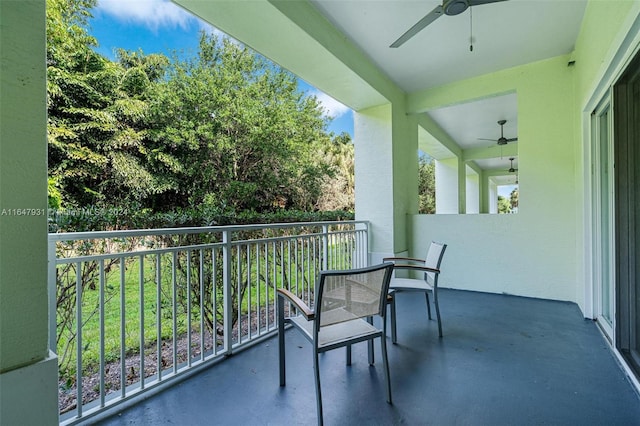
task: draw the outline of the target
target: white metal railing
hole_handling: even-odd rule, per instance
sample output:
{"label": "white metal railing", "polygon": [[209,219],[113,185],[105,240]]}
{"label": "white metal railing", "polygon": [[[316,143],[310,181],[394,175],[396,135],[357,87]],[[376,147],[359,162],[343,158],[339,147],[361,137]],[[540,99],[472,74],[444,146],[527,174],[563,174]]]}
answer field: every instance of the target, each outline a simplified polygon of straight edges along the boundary
{"label": "white metal railing", "polygon": [[274,334],[277,330],[275,289],[280,286],[288,288],[312,306],[317,273],[322,270],[360,267],[368,265],[368,223],[361,221],[282,224],[49,234],[50,348],[58,354],[61,380],[59,394],[61,424],[73,424],[90,418],[117,404],[150,390],[170,386],[172,380],[190,373],[240,349]]}

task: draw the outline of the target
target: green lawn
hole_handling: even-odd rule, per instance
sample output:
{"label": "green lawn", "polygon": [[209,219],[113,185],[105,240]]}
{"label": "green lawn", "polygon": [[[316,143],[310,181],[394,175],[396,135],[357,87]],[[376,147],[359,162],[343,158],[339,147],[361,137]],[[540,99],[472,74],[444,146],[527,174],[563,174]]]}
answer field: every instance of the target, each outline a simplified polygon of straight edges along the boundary
{"label": "green lawn", "polygon": [[[158,290],[156,282],[156,255],[148,255],[143,258],[143,282],[141,291],[140,276],[140,256],[128,258],[122,277],[119,261],[106,271],[104,287],[104,353],[106,362],[120,359],[122,332],[124,328],[124,345],[127,355],[139,352],[141,336],[141,311],[144,318],[144,347],[154,346],[158,339],[171,340],[174,334],[173,304],[172,255],[167,254],[162,256],[160,304],[158,301]],[[94,290],[86,286],[83,294],[82,321],[83,370],[96,371],[100,357],[100,285],[97,277],[93,280]],[[275,294],[274,287],[282,286],[282,270],[279,265],[274,269],[273,263],[259,265],[259,271],[255,262],[256,254],[252,251],[251,280],[250,291],[246,292],[240,304],[240,311],[245,314],[251,309],[254,313],[268,304],[273,307]],[[174,333],[178,336],[185,334],[188,326],[186,307],[186,275],[176,272],[178,295],[176,302],[177,315]],[[69,333],[59,329],[57,333],[62,333],[58,347],[59,355],[63,356],[61,364],[61,374],[73,380],[75,370],[76,350],[67,351],[67,355],[62,355],[70,337]],[[296,274],[295,268],[285,267],[285,278],[292,286],[302,288],[302,278],[309,269],[305,262],[304,269]],[[191,330],[197,334],[200,330],[200,318],[199,303],[192,301],[191,312]],[[191,266],[191,283],[199,290],[199,263],[196,259]],[[222,281],[219,274],[217,285],[217,304],[222,304]],[[75,282],[75,272],[58,278],[63,282]],[[211,306],[213,297],[211,288],[205,288],[207,305]],[[242,282],[247,280],[246,265],[241,270]],[[160,336],[158,336],[157,313],[160,305]],[[210,251],[203,263],[211,265]],[[233,273],[237,274],[237,263],[232,262]],[[265,287],[264,278],[268,276],[269,288]],[[205,276],[210,277],[213,272],[205,270]],[[124,303],[124,315],[121,315],[121,303]],[[310,278],[305,281],[305,289],[309,284]],[[285,253],[285,259],[289,257],[289,253]],[[274,257],[272,251],[268,257]],[[216,267],[221,271],[221,264]]]}

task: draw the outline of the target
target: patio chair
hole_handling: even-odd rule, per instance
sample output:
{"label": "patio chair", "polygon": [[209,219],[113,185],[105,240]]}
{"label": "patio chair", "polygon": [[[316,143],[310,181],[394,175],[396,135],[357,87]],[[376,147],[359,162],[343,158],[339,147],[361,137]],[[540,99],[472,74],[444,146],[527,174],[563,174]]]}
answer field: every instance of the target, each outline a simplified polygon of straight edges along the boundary
{"label": "patio chair", "polygon": [[[294,294],[283,288],[277,289],[279,360],[280,386],[285,386],[285,324],[291,324],[313,345],[313,365],[315,380],[318,425],[323,425],[322,403],[318,354],[342,347],[346,347],[347,357],[347,365],[351,365],[351,345],[360,342],[369,341],[369,363],[373,365],[373,339],[380,337],[386,384],[387,403],[392,403],[390,382],[386,346],[386,323],[385,316],[389,284],[393,268],[392,262],[359,269],[333,271],[322,271],[319,277],[313,310]],[[373,316],[381,317],[382,329],[373,325]],[[290,314],[285,317],[285,305],[289,301]]]}
{"label": "patio chair", "polygon": [[[438,279],[440,272],[440,265],[447,246],[448,245],[432,241],[430,245],[425,259],[420,259],[404,257],[385,257],[383,261],[389,261],[394,263],[394,276],[391,280],[390,286],[390,294],[389,303],[391,307],[391,312],[392,342],[397,343],[396,316],[396,294],[402,292],[410,291],[417,292],[425,292],[426,299],[428,318],[432,320],[429,296],[429,292],[433,293],[434,302],[438,324],[439,337],[442,337],[442,329],[438,298]],[[414,270],[424,272],[423,278],[401,278],[395,277],[395,270],[399,269]]]}

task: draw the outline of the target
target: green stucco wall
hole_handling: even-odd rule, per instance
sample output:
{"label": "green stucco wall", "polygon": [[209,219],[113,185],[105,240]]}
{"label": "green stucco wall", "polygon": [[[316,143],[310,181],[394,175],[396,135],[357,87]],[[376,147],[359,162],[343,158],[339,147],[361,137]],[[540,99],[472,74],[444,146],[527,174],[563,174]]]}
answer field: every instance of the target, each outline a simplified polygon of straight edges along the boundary
{"label": "green stucco wall", "polygon": [[636,16],[640,2],[636,0],[606,1],[589,1],[585,11],[580,34],[576,43],[573,58],[578,66],[576,75],[577,105],[582,107],[591,95],[605,69],[609,64],[617,49],[617,45],[628,29],[629,21]]}
{"label": "green stucco wall", "polygon": [[[466,264],[464,269],[457,268],[442,275],[443,285],[454,287],[576,301],[584,311],[590,286],[585,281],[585,251],[588,240],[585,236],[585,158],[585,131],[588,127],[588,114],[584,107],[611,67],[612,60],[624,56],[620,46],[623,39],[628,38],[632,23],[636,22],[640,8],[639,1],[589,1],[575,51],[568,55],[408,95],[409,112],[421,112],[441,106],[508,92],[514,88],[518,95],[520,203],[519,213],[510,217],[482,215],[413,216],[411,220],[412,252],[416,255],[423,253],[430,238],[452,242],[447,254],[452,265]],[[570,61],[575,61],[574,66],[567,66]]]}
{"label": "green stucco wall", "polygon": [[573,83],[575,68],[567,65],[570,58],[566,55],[514,68],[409,95],[409,111],[417,112],[503,93],[516,92],[518,97],[518,142],[520,193],[519,213],[515,215],[414,215],[411,219],[411,254],[422,255],[431,239],[449,243],[444,265],[456,265],[441,275],[442,286],[474,290],[507,293],[564,300],[575,300],[576,252],[574,154],[574,132]]}

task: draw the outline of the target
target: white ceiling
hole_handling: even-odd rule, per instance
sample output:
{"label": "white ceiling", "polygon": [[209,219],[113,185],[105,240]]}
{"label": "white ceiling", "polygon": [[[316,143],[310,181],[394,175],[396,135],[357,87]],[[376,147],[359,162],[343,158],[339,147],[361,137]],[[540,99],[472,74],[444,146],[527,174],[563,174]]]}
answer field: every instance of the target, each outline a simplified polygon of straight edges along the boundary
{"label": "white ceiling", "polygon": [[[397,84],[407,92],[411,92],[571,52],[579,31],[587,0],[512,0],[476,6],[456,16],[442,16],[399,48],[390,48],[389,45],[441,2],[437,0],[310,0],[330,22],[365,52]],[[474,51],[469,52],[470,22],[471,13],[473,18]]]}
{"label": "white ceiling", "polygon": [[[441,16],[414,37],[398,48],[389,48],[391,44],[424,16],[441,3],[437,0],[310,0],[332,24],[361,49],[400,87],[408,93],[569,53],[573,50],[578,35],[587,0],[511,0],[475,6],[456,16]],[[503,119],[508,120],[504,128],[506,138],[517,136],[517,100],[514,94],[428,111],[430,115],[462,149],[491,146],[493,142],[479,141],[478,138],[498,138],[501,132],[496,120]],[[475,161],[482,168],[509,168],[509,158],[503,158],[501,162],[486,160]],[[473,51],[470,51],[470,34],[474,36]],[[499,159],[500,151],[496,145],[496,154]]]}

